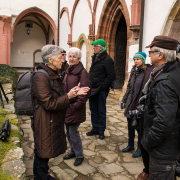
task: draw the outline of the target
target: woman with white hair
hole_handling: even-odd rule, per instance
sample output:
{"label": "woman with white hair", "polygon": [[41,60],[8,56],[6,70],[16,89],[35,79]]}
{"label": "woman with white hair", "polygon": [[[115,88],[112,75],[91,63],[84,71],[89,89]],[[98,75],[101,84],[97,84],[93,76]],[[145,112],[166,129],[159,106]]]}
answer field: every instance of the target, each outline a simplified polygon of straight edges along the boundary
{"label": "woman with white hair", "polygon": [[[67,134],[66,133],[69,142],[70,148],[70,152],[62,158],[65,160],[70,159],[76,157],[76,159],[74,163],[74,167],[79,165],[83,162],[84,158],[83,150],[82,145],[81,139],[78,130],[79,125],[80,127],[80,123],[84,122],[86,119],[86,101],[88,100],[89,94],[89,93],[85,95],[83,95],[77,96],[76,102],[70,105],[71,106],[67,109],[66,114],[65,122]],[[70,67],[66,70],[66,74],[64,80],[64,84],[65,92],[68,93],[72,87],[76,86],[80,83],[81,87],[90,87],[90,83],[88,74],[86,70],[81,62],[81,53],[80,49],[73,47],[68,50],[68,56]]]}
{"label": "woman with white hair", "polygon": [[40,64],[37,69],[43,69],[49,76],[49,77],[44,73],[40,72],[40,71],[36,73],[33,80],[33,84],[32,91],[35,103],[34,123],[33,125],[34,135],[35,151],[33,171],[34,173],[34,180],[54,180],[56,179],[48,174],[48,162],[50,158],[56,157],[65,152],[67,148],[66,139],[64,129],[64,123],[66,110],[70,105],[71,101],[78,95],[85,95],[89,88],[79,88],[79,86],[73,87],[71,89],[68,93],[64,93],[63,88],[62,81],[57,71],[61,68],[63,61],[61,53],[63,49],[55,45],[47,45],[42,48],[42,57],[43,63]]}

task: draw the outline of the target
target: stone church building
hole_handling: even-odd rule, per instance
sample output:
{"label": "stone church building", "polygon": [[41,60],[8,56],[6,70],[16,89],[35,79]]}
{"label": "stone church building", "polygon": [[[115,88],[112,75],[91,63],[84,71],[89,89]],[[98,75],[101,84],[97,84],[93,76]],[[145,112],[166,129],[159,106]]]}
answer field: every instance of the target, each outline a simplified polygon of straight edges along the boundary
{"label": "stone church building", "polygon": [[[133,62],[133,56],[136,51],[144,51],[148,54],[148,50],[144,47],[149,44],[156,35],[165,35],[177,38],[180,42],[180,0],[94,0],[33,0],[29,1],[19,0],[0,0],[0,64],[7,64],[11,66],[21,73],[28,70],[33,70],[41,61],[41,48],[47,44],[55,44],[61,46],[67,51],[69,47],[75,46],[81,49],[82,53],[82,62],[88,71],[91,64],[91,57],[93,53],[91,42],[97,39],[101,38],[105,40],[107,44],[107,51],[114,60],[117,80],[115,85],[116,91],[115,95],[111,94],[119,100],[126,88],[129,75]],[[151,61],[147,57],[147,63]]]}

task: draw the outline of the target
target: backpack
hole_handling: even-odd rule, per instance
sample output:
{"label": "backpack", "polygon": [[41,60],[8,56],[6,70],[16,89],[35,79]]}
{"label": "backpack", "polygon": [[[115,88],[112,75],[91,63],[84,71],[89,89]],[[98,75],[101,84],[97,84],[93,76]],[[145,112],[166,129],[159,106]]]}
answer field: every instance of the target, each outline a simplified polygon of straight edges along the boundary
{"label": "backpack", "polygon": [[50,79],[49,74],[43,69],[41,69],[36,72],[32,72],[30,71],[26,72],[19,77],[16,87],[15,94],[15,113],[18,115],[22,115],[33,116],[34,114],[35,109],[39,107],[41,105],[35,105],[32,93],[33,78],[35,74],[40,72],[45,74],[48,78],[50,82],[52,90],[56,91],[60,96],[62,95],[53,85],[53,81]]}

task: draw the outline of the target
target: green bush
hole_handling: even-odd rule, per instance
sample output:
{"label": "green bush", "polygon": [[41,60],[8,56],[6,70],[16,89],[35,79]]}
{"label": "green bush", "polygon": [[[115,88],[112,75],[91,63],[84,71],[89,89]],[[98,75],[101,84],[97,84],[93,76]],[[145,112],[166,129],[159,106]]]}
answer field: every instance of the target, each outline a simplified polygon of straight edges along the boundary
{"label": "green bush", "polygon": [[0,64],[0,81],[2,84],[7,83],[12,83],[13,92],[15,91],[16,85],[18,78],[18,73],[13,68],[8,65],[2,64]]}

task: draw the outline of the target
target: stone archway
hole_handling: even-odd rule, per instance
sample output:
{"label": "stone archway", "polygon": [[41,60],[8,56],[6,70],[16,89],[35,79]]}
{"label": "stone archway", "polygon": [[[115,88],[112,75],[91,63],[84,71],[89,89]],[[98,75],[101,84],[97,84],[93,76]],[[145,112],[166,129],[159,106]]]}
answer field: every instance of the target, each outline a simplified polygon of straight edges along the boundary
{"label": "stone archway", "polygon": [[180,26],[180,0],[177,0],[172,9],[171,10],[171,11],[165,23],[165,26],[163,27],[162,34],[163,35],[169,36],[176,39],[180,42],[180,30],[179,32]]}
{"label": "stone archway", "polygon": [[[123,85],[124,83],[124,79],[127,83],[128,77],[128,63],[129,51],[129,47],[131,43],[132,39],[132,33],[129,29],[130,24],[130,20],[129,13],[126,4],[127,3],[123,0],[108,0],[110,1],[106,1],[103,7],[99,23],[98,30],[96,37],[96,39],[100,39],[101,38],[105,40],[107,44],[107,50],[108,54],[112,57],[113,60],[115,58],[116,44],[116,37],[118,25],[120,21],[121,17],[123,17],[124,15],[126,26],[126,30],[127,42],[125,46],[126,46],[124,51],[126,56],[124,60],[125,65],[124,63],[125,68],[124,72],[124,76]],[[117,69],[116,66],[115,69]]]}
{"label": "stone archway", "polygon": [[54,34],[55,38],[55,43],[57,46],[58,42],[58,29],[55,24],[55,23],[51,17],[46,13],[40,9],[36,7],[32,7],[32,8],[27,9],[20,13],[18,17],[16,19],[12,27],[12,41],[13,39],[13,35],[15,28],[19,23],[20,22],[21,22],[23,18],[28,16],[32,16],[36,17],[36,18],[39,22],[40,26],[42,27],[43,31],[48,31],[48,29],[45,29],[45,27],[41,19],[39,18],[42,18],[47,21],[51,28]]}
{"label": "stone archway", "polygon": [[33,56],[33,68],[34,68],[38,65],[35,61],[35,55],[39,52],[41,52],[41,49],[38,49],[34,51]]}
{"label": "stone archway", "polygon": [[32,7],[32,8],[27,9],[20,13],[15,20],[13,24],[12,30],[11,57],[11,66],[17,69],[22,68],[20,69],[27,68],[34,68],[34,53],[37,49],[41,49],[44,45],[51,43],[50,44],[54,41],[55,44],[58,44],[58,30],[52,18],[46,13],[40,9],[36,7]]}
{"label": "stone archway", "polygon": [[87,71],[89,71],[91,64],[92,59],[91,61],[91,55],[93,51],[91,44],[91,41],[90,40],[86,38],[85,34],[81,34],[78,39],[78,41],[74,42],[73,41],[73,46],[78,48],[81,49],[82,49],[83,44],[85,43],[86,45],[86,67],[85,67]]}

